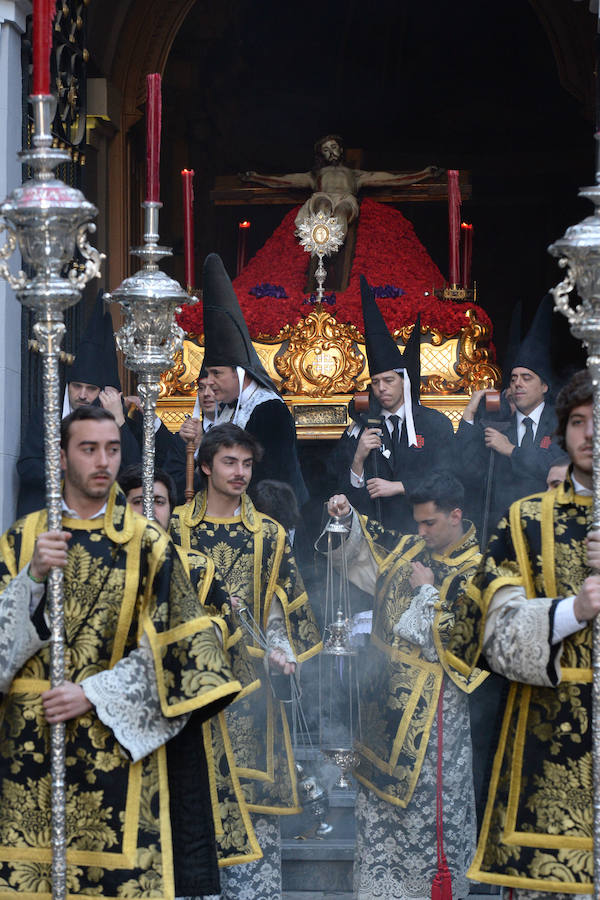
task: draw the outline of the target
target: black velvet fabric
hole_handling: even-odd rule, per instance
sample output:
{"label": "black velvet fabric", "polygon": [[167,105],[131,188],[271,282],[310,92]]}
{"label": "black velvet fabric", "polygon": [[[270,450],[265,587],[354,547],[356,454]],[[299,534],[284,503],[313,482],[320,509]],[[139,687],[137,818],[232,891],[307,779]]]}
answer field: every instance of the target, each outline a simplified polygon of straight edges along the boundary
{"label": "black velvet fabric", "polygon": [[201,710],[192,714],[184,729],[166,744],[168,772],[176,897],[196,897],[221,893],[206,759],[202,733],[202,723],[206,716]]}
{"label": "black velvet fabric", "polygon": [[[466,512],[479,529],[482,525],[487,481],[491,473],[491,500],[487,533],[493,530],[511,504],[518,499],[546,489],[546,476],[553,461],[565,453],[555,441],[556,418],[554,409],[549,403],[545,404],[531,448],[517,447],[517,422],[515,413],[504,424],[477,417],[473,425],[461,420],[455,437],[457,452],[461,465],[461,476],[466,489]],[[486,448],[484,432],[487,424],[503,432],[515,448],[509,457]],[[490,455],[493,454],[493,461],[490,467]]]}

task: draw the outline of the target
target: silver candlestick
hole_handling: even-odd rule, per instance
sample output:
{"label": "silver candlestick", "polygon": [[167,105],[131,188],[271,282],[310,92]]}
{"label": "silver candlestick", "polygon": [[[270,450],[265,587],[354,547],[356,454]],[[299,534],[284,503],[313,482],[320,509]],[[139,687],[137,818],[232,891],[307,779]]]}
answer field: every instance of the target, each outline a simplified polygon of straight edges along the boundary
{"label": "silver candlestick", "polygon": [[[34,176],[12,192],[0,206],[0,232],[5,234],[5,242],[0,251],[0,274],[14,288],[18,301],[35,312],[34,330],[43,361],[44,429],[47,530],[60,530],[62,521],[60,448],[61,404],[59,370],[60,345],[65,331],[64,310],[79,302],[83,286],[94,277],[99,277],[102,254],[89,245],[87,234],[96,230],[92,220],[98,214],[95,206],[87,201],[82,193],[56,178],[53,171],[57,165],[70,160],[69,152],[52,147],[51,126],[56,109],[56,99],[51,95],[32,95],[30,99],[33,109],[34,125],[33,148],[19,154],[22,161],[33,169]],[[51,725],[52,892],[55,900],[66,898],[65,735],[65,724]],[[62,569],[55,567],[49,571],[46,590],[51,626],[50,679],[53,688],[64,682],[64,614]],[[34,274],[30,278],[22,271],[12,275],[6,262],[18,246],[23,258]],[[73,264],[76,247],[85,261],[83,267]]]}
{"label": "silver candlestick", "polygon": [[[567,317],[574,336],[583,342],[588,351],[587,366],[591,376],[593,389],[593,497],[592,529],[600,530],[600,171],[597,171],[595,185],[581,189],[579,195],[590,199],[595,207],[594,213],[566,231],[565,235],[548,248],[552,255],[559,258],[559,266],[567,270],[564,280],[552,290],[556,308]],[[592,752],[593,774],[593,837],[594,897],[600,897],[600,616],[596,616],[593,621],[592,669],[593,673],[592,696]],[[582,302],[574,308],[570,306],[570,296],[575,287]]]}
{"label": "silver candlestick", "polygon": [[134,275],[124,280],[118,288],[109,295],[109,299],[119,302],[125,314],[125,323],[116,336],[117,342],[125,357],[125,365],[138,374],[138,386],[143,402],[143,432],[142,475],[144,516],[153,519],[155,430],[154,425],[161,373],[172,367],[174,354],[182,348],[184,332],[175,322],[174,315],[182,304],[196,303],[196,299],[188,295],[178,283],[158,268],[158,260],[172,254],[172,249],[159,245],[158,219],[161,202],[147,201],[142,204],[144,211],[144,246],[132,249],[130,253],[144,260],[144,266]]}

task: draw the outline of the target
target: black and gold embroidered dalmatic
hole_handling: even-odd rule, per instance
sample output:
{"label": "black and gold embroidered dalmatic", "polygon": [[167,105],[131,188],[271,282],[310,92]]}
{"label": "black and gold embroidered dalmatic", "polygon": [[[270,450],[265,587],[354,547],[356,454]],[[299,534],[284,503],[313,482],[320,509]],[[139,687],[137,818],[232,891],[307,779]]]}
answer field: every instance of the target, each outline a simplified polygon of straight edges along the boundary
{"label": "black and gold embroidered dalmatic", "polygon": [[[219,868],[254,861],[262,857],[243,790],[236,769],[235,758],[224,712],[220,711],[210,722],[201,722],[199,739],[203,744],[206,757],[214,831]],[[221,634],[225,653],[235,678],[243,685],[237,700],[260,687],[260,682],[256,677],[255,668],[244,643],[240,624],[232,612],[227,593],[210,557],[196,550],[185,550],[177,544],[177,550],[201,602]],[[186,797],[182,792],[181,806],[186,807]],[[190,818],[184,807],[178,814]],[[174,760],[174,767],[181,763]]]}
{"label": "black and gold embroidered dalmatic", "polygon": [[[511,679],[478,849],[469,876],[477,881],[536,891],[592,894],[593,864],[592,846],[591,671],[592,630],[590,624],[557,644],[552,644],[554,612],[559,599],[576,594],[590,571],[585,558],[585,537],[591,524],[592,498],[576,495],[569,480],[555,490],[516,501],[491,538],[485,556],[463,599],[448,648],[450,661],[467,676],[483,651],[491,667]],[[509,608],[504,620],[494,625],[494,595],[503,588],[518,589],[521,598]],[[483,641],[488,613],[490,620]]]}
{"label": "black and gold embroidered dalmatic", "polygon": [[[210,618],[204,612],[167,534],[127,507],[124,495],[113,485],[105,515],[93,520],[63,518],[63,528],[71,533],[64,583],[67,679],[81,684],[95,709],[66,723],[67,887],[70,896],[174,898],[174,881],[165,741],[180,732],[188,713],[201,709],[206,716],[216,714],[241,688],[229,670]],[[36,629],[30,619],[30,584],[23,568],[31,561],[36,536],[47,528],[44,510],[18,521],[0,540],[0,689],[4,692],[0,712],[0,898],[18,893],[44,898],[51,897],[49,732],[39,695],[49,687],[49,650],[41,617]]]}
{"label": "black and gold embroidered dalmatic", "polygon": [[[171,524],[172,539],[185,550],[200,550],[211,558],[229,596],[238,597],[250,610],[255,620],[266,631],[274,598],[281,604],[288,641],[299,664],[321,650],[320,635],[284,529],[279,523],[256,510],[246,493],[241,496],[241,515],[224,519],[206,516],[206,494],[200,491],[190,505],[175,509]],[[227,711],[226,718],[236,760],[236,773],[244,784],[244,790],[249,798],[248,808],[256,813],[291,814],[300,811],[293,754],[284,705],[274,699],[263,669],[264,651],[257,640],[239,631],[256,666],[254,681],[261,681],[258,689],[247,692]]]}
{"label": "black and gold embroidered dalmatic", "polygon": [[[479,562],[480,556],[473,526],[467,523],[467,531],[459,542],[442,555],[428,551],[423,539],[415,535],[398,537],[397,533],[385,530],[378,523],[361,516],[357,518],[372,555],[378,566],[373,616],[373,625],[364,668],[369,673],[368,684],[361,689],[362,741],[356,744],[361,759],[354,775],[383,800],[405,808],[413,796],[428,745],[444,673],[463,691],[471,692],[486,677],[478,672],[468,680],[446,664],[444,646],[453,623],[457,598]],[[435,604],[435,613],[431,630],[436,653],[433,659],[417,644],[396,634],[394,628],[410,607],[416,593],[411,586],[412,563],[418,561],[432,570],[439,596]]]}

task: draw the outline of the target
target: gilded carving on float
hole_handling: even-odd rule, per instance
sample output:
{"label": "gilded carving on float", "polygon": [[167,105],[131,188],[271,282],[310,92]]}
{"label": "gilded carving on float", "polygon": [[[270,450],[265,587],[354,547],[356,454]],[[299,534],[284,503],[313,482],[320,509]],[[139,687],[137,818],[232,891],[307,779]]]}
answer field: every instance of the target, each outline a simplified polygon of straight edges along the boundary
{"label": "gilded carving on float", "polygon": [[[259,357],[293,413],[301,437],[330,437],[340,433],[347,424],[346,404],[354,392],[365,389],[369,381],[363,334],[353,325],[340,323],[319,304],[296,325],[286,325],[274,339],[253,342]],[[465,311],[469,323],[452,336],[422,325],[421,361],[422,371],[422,395],[425,403],[447,414],[455,427],[472,390],[494,386],[501,376],[500,370],[490,359],[490,329],[478,320],[476,307]],[[171,430],[177,430],[185,414],[192,410],[197,385],[196,380],[204,355],[201,337],[189,334],[181,352],[176,355],[174,367],[161,377],[160,415]],[[409,325],[393,332],[401,351],[414,326]]]}
{"label": "gilded carving on float", "polygon": [[322,309],[316,309],[295,326],[286,326],[278,336],[288,343],[285,352],[275,357],[275,368],[280,377],[282,391],[296,395],[300,394],[310,397],[326,397],[364,389],[367,378],[358,379],[359,373],[365,369],[365,356],[356,347],[362,336],[355,326],[339,324],[331,314]]}

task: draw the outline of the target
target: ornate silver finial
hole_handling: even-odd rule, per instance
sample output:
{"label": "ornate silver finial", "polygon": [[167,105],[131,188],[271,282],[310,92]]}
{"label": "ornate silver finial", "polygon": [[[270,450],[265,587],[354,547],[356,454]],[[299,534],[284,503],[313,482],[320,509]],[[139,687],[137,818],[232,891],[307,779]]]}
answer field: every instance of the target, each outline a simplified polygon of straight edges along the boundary
{"label": "ornate silver finial", "polygon": [[131,249],[130,254],[144,260],[144,266],[132,276],[125,279],[107,298],[120,303],[125,315],[125,323],[116,335],[117,344],[124,354],[126,366],[138,374],[138,384],[143,403],[143,497],[144,515],[150,519],[154,516],[153,503],[155,431],[154,422],[162,372],[172,367],[174,354],[182,347],[184,332],[177,324],[174,317],[182,305],[195,303],[196,299],[188,295],[177,281],[171,278],[158,267],[159,260],[172,254],[172,249],[159,245],[158,219],[161,202],[145,201],[142,205],[144,212],[144,246]]}
{"label": "ornate silver finial", "polygon": [[[19,154],[21,160],[33,169],[34,175],[11,193],[0,206],[0,234],[5,234],[5,243],[0,249],[0,274],[13,288],[20,303],[35,312],[34,330],[43,364],[45,475],[48,530],[60,530],[62,521],[60,443],[61,402],[59,369],[60,347],[65,330],[64,310],[78,302],[85,284],[100,275],[100,265],[104,256],[89,244],[87,234],[96,230],[92,220],[97,214],[97,208],[85,199],[82,193],[54,176],[56,165],[70,161],[69,153],[52,147],[51,127],[56,109],[56,99],[51,95],[31,95],[34,123],[33,147]],[[54,900],[63,900],[66,896],[66,802],[65,779],[65,723],[58,723],[50,727],[52,833],[52,892]],[[50,678],[52,688],[64,682],[64,614],[62,569],[54,567],[49,572],[46,589],[51,629]],[[23,271],[11,274],[7,261],[18,246],[25,262],[34,274],[30,277]],[[73,260],[77,249],[85,261],[83,265]]]}

